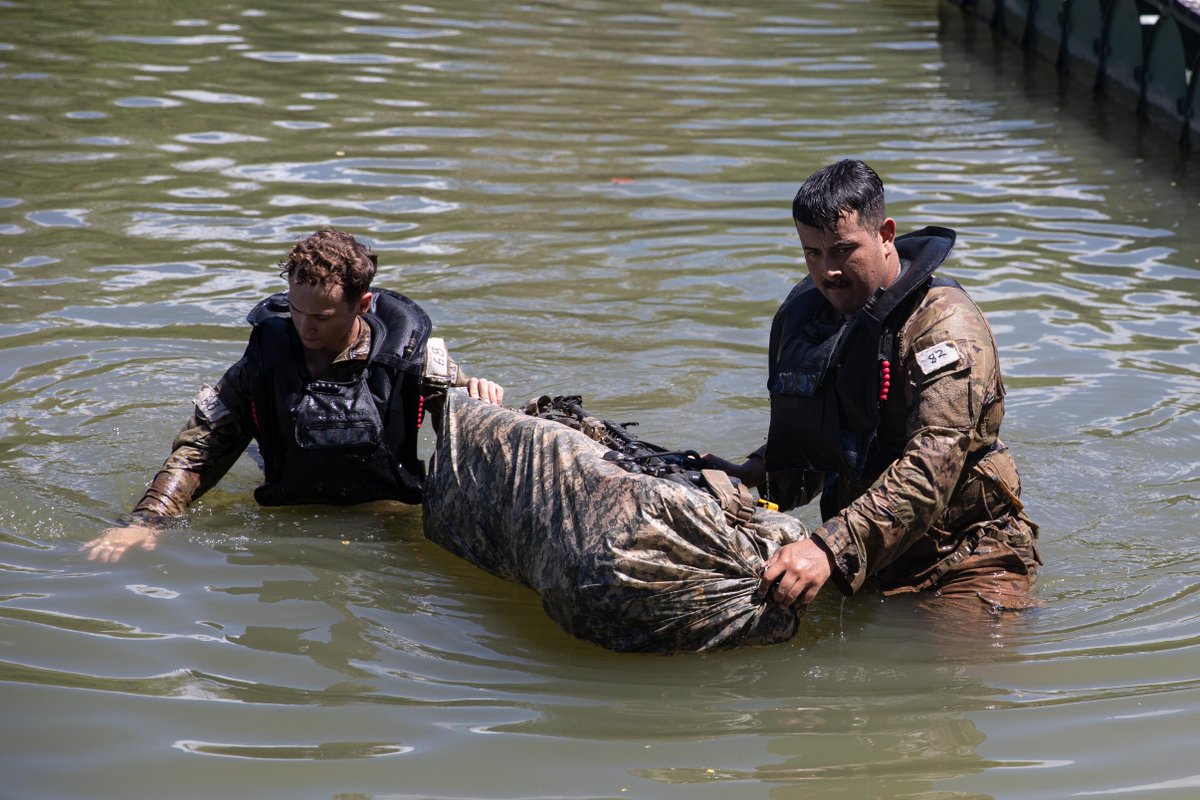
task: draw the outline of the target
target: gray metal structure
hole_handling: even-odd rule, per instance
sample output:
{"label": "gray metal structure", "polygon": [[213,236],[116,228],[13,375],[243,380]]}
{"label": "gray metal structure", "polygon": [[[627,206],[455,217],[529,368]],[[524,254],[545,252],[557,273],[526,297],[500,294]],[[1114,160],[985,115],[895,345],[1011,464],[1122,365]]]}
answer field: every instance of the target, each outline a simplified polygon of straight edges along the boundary
{"label": "gray metal structure", "polygon": [[1200,142],[1200,0],[947,0],[1014,43],[1052,64],[1057,70],[1106,99],[1132,106],[1139,117],[1179,138],[1182,143]]}

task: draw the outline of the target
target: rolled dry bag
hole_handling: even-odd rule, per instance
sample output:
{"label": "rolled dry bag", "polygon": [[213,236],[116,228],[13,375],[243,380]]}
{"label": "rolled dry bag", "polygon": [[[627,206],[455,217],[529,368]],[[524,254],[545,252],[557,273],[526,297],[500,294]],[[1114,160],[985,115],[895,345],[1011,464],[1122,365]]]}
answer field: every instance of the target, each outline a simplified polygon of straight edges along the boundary
{"label": "rolled dry bag", "polygon": [[424,533],[429,539],[490,572],[523,583],[539,594],[546,613],[569,634],[616,651],[680,652],[785,641],[796,634],[801,607],[787,608],[754,597],[764,559],[781,546],[808,536],[803,524],[791,516],[757,507],[748,521],[732,524],[714,495],[662,477],[634,473],[603,457],[610,449],[564,424],[470,399],[462,389],[449,391],[443,423],[425,486]]}

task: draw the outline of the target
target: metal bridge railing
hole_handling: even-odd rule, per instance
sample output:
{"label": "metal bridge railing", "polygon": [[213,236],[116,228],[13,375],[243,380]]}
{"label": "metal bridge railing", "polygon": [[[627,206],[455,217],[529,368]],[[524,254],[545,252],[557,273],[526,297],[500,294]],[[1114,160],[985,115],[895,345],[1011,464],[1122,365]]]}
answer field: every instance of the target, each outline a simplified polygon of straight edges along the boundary
{"label": "metal bridge railing", "polygon": [[1200,0],[947,0],[1025,49],[1030,50],[1064,74],[1105,97],[1130,105],[1139,116],[1177,136],[1183,144],[1200,140]]}

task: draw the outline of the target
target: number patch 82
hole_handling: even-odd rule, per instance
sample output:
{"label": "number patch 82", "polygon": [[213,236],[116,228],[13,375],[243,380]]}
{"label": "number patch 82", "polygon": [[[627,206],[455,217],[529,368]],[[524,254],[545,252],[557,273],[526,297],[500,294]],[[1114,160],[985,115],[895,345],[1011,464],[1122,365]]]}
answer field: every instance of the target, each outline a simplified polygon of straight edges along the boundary
{"label": "number patch 82", "polygon": [[916,353],[914,358],[923,375],[927,376],[934,372],[961,361],[961,356],[953,340],[935,344]]}

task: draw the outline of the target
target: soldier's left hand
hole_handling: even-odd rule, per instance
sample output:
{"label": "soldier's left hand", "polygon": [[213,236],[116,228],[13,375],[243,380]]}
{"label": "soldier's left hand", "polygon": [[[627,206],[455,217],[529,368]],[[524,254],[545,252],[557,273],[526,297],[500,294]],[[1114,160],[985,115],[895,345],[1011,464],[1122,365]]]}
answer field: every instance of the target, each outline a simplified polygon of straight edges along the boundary
{"label": "soldier's left hand", "polygon": [[504,391],[503,387],[492,381],[481,378],[470,378],[467,384],[467,388],[469,396],[491,404],[499,405],[503,402]]}

